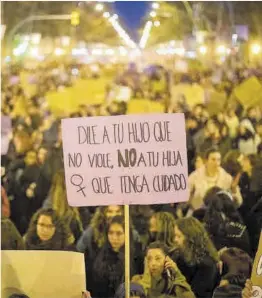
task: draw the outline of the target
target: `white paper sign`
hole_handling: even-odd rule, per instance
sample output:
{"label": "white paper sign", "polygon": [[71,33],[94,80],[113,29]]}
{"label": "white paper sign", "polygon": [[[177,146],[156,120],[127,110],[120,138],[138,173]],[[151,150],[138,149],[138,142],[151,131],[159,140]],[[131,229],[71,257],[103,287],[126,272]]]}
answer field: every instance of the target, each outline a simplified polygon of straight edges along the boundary
{"label": "white paper sign", "polygon": [[71,206],[94,206],[115,204],[116,205],[174,203],[188,200],[188,177],[185,124],[184,114],[152,114],[150,115],[137,115],[62,119],[62,126],[63,146],[65,175],[68,201]]}
{"label": "white paper sign", "polygon": [[60,251],[1,251],[1,270],[2,274],[1,285],[1,298],[7,298],[13,294],[23,293],[27,295],[31,298],[58,298],[62,297],[69,298],[81,298],[81,292],[86,289],[85,280],[85,272],[84,255],[80,253]]}

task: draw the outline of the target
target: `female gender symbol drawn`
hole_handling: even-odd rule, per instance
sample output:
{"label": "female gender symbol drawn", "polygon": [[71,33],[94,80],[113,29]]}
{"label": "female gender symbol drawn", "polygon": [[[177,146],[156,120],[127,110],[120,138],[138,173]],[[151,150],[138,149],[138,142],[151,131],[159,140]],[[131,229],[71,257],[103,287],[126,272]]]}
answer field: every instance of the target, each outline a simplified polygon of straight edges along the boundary
{"label": "female gender symbol drawn", "polygon": [[77,186],[78,188],[77,192],[81,191],[84,196],[85,198],[86,196],[84,190],[87,187],[83,186],[85,187],[82,186],[83,181],[83,177],[82,176],[78,174],[74,174],[74,176],[73,174],[70,180],[72,185]]}

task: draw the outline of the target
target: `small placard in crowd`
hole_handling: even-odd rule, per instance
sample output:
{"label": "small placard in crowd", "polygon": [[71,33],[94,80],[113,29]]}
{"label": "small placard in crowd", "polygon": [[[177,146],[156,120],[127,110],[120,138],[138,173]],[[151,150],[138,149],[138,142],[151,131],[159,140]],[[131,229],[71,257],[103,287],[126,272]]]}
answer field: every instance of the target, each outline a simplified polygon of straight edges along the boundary
{"label": "small placard in crowd", "polygon": [[253,294],[251,298],[262,298],[262,232],[261,232],[259,244],[258,248],[254,262],[252,273],[252,277],[251,278],[253,286]]}
{"label": "small placard in crowd", "polygon": [[65,175],[68,201],[71,206],[95,206],[106,205],[155,204],[181,202],[187,201],[189,197],[185,123],[184,114],[155,114],[150,115],[137,115],[62,119],[62,131]]}
{"label": "small placard in crowd", "polygon": [[[81,297],[81,292],[86,289],[85,280],[85,276],[84,255],[80,253],[60,251],[10,251],[6,250],[1,252],[1,265],[2,269],[1,288],[1,297],[7,298],[15,294],[24,294],[30,297],[37,298],[45,298],[43,297],[54,298],[66,297],[69,298],[77,298]],[[50,265],[55,263],[55,266]]]}
{"label": "small placard in crowd", "polygon": [[10,139],[10,135],[12,131],[12,127],[11,118],[8,116],[1,115],[1,155],[3,155],[7,154],[7,153],[9,146]]}
{"label": "small placard in crowd", "polygon": [[249,78],[248,78],[234,89],[234,94],[240,103],[242,105],[246,108],[252,107],[258,105],[260,101],[261,103],[262,97],[262,86],[257,77],[253,76]]}

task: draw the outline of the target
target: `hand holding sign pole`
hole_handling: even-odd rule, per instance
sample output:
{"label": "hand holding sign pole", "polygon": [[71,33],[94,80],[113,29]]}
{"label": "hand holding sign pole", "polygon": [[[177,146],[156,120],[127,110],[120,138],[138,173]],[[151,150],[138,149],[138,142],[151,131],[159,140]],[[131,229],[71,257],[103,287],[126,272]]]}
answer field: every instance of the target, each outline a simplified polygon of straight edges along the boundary
{"label": "hand holding sign pole", "polygon": [[[153,115],[138,115],[82,118],[62,119],[63,150],[68,205],[76,206],[125,205],[126,265],[126,287],[129,288],[129,204],[164,204],[187,201],[189,197],[187,184],[188,178],[186,143],[185,119],[183,114],[157,114]],[[129,290],[125,290],[128,297]]]}

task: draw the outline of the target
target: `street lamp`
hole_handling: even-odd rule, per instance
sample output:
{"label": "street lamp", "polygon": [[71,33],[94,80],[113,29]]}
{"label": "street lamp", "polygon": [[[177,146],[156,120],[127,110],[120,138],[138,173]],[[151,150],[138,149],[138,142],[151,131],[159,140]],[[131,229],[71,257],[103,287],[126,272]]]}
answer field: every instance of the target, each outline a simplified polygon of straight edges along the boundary
{"label": "street lamp", "polygon": [[64,54],[64,50],[60,48],[56,48],[54,52],[54,53],[56,56],[60,56]]}
{"label": "street lamp", "polygon": [[33,58],[34,57],[38,56],[38,48],[36,47],[34,47],[30,49],[30,54]]}
{"label": "street lamp", "polygon": [[108,12],[104,12],[103,15],[103,17],[108,18],[110,17],[110,13]]}
{"label": "street lamp", "polygon": [[226,48],[224,45],[219,45],[216,50],[218,54],[224,55],[225,54],[226,54],[227,49]]}
{"label": "street lamp", "polygon": [[104,7],[104,5],[100,3],[99,3],[95,6],[95,10],[101,12],[99,11],[103,11]]}
{"label": "street lamp", "polygon": [[118,15],[116,14],[114,14],[111,18],[111,20],[117,20],[118,19]]}
{"label": "street lamp", "polygon": [[152,4],[152,8],[155,9],[159,9],[160,6],[159,3],[155,2]]}
{"label": "street lamp", "polygon": [[160,25],[160,21],[154,21],[154,25],[155,27],[159,27]]}
{"label": "street lamp", "polygon": [[257,43],[255,43],[251,45],[251,53],[255,55],[258,55],[261,51],[261,46]]}
{"label": "street lamp", "polygon": [[140,48],[144,49],[146,45],[149,38],[150,33],[152,26],[152,22],[150,21],[148,21],[145,26],[143,32],[141,39],[139,44]]}
{"label": "street lamp", "polygon": [[207,52],[207,47],[203,45],[199,47],[199,52],[203,55],[205,55]]}
{"label": "street lamp", "polygon": [[157,14],[156,13],[155,11],[151,11],[150,14],[151,17],[154,18],[155,18]]}

